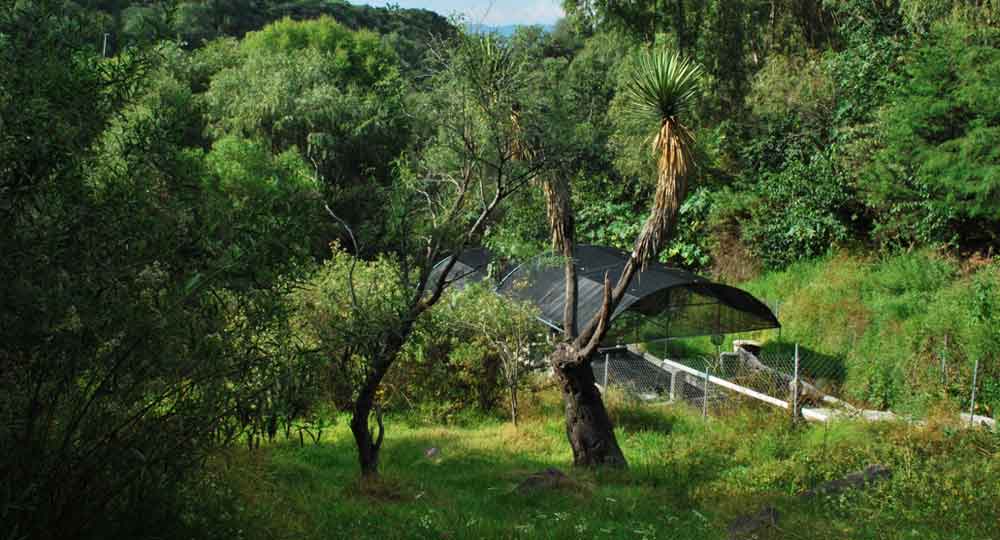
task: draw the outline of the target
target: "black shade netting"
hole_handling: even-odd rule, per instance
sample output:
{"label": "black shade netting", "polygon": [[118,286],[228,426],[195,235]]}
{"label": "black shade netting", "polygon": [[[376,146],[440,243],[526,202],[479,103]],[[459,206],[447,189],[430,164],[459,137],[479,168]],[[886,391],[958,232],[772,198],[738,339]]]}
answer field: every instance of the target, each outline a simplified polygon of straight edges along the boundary
{"label": "black shade netting", "polygon": [[[686,271],[651,262],[635,276],[623,299],[612,315],[613,324],[605,341],[641,342],[665,338],[734,333],[780,327],[777,319],[766,305],[750,294],[734,287],[716,283]],[[548,255],[538,257],[516,267],[502,279],[497,289],[503,295],[534,304],[540,311],[539,318],[552,328],[561,331],[566,297],[564,258]],[[577,321],[580,326],[586,325],[601,309],[605,275],[614,286],[628,261],[628,253],[604,246],[578,245],[574,256],[578,280]],[[493,255],[486,248],[478,248],[460,253],[448,277],[449,282],[459,287],[486,279]],[[435,266],[432,280],[438,275],[449,259],[445,259]]]}
{"label": "black shade netting", "polygon": [[[464,251],[458,255],[458,259],[452,267],[447,278],[447,284],[458,288],[485,280],[489,277],[489,268],[494,258],[492,252],[486,248],[475,248]],[[431,272],[428,282],[432,286],[439,278],[441,273],[452,257],[448,257],[436,263]]]}
{"label": "black shade netting", "polygon": [[[627,338],[629,342],[640,342],[663,338],[732,333],[780,327],[777,319],[767,306],[750,294],[734,287],[716,283],[686,271],[651,262],[635,276],[623,299],[612,315],[613,324],[606,341]],[[499,286],[499,292],[510,297],[533,302],[540,310],[540,318],[551,327],[561,330],[565,301],[565,271],[562,258],[542,256],[519,266],[504,278]],[[601,310],[605,275],[614,286],[628,261],[628,253],[603,246],[580,245],[575,249],[575,257],[578,280],[577,322],[582,328]]]}

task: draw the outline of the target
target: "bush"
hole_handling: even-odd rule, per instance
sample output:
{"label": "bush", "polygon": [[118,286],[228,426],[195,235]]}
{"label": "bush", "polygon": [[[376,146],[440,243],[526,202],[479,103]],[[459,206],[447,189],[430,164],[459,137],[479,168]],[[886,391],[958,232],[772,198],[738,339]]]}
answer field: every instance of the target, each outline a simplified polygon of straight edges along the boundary
{"label": "bush", "polygon": [[20,538],[152,537],[177,518],[180,488],[195,474],[208,454],[242,435],[241,400],[273,385],[270,368],[285,318],[282,297],[302,258],[301,239],[310,236],[303,222],[314,199],[308,184],[294,183],[288,191],[249,190],[216,182],[199,146],[190,145],[200,119],[186,82],[175,77],[169,53],[130,50],[113,59],[102,59],[76,40],[79,22],[49,2],[11,4],[0,9],[0,114],[4,123],[0,144],[0,253],[0,364],[0,478],[0,506],[6,536]]}
{"label": "bush", "polygon": [[425,317],[405,351],[408,361],[405,368],[398,369],[390,379],[397,382],[397,388],[408,390],[411,401],[418,401],[434,410],[433,417],[446,420],[459,411],[474,407],[484,413],[494,413],[502,410],[517,411],[517,391],[522,387],[533,362],[539,361],[545,353],[544,330],[536,320],[534,309],[500,297],[484,284],[478,284],[459,291],[450,291],[448,297]]}
{"label": "bush", "polygon": [[[447,291],[444,299],[416,322],[415,330],[401,352],[401,356],[386,376],[380,398],[386,410],[422,410],[427,417],[442,421],[457,418],[462,411],[473,408],[492,414],[500,409],[502,396],[509,386],[505,383],[506,361],[501,347],[511,343],[525,343],[542,341],[530,311],[510,305],[483,285],[473,285],[464,290]],[[353,402],[357,385],[365,374],[363,358],[367,353],[354,347],[356,333],[375,326],[373,321],[397,316],[393,308],[401,298],[389,275],[397,271],[395,263],[386,258],[366,262],[336,249],[332,257],[296,296],[299,313],[297,326],[300,338],[306,345],[317,349],[325,360],[327,392],[337,408],[347,410]],[[349,282],[352,278],[357,292],[358,307],[353,309]],[[534,355],[542,354],[545,349],[536,345]]]}
{"label": "bush", "polygon": [[833,247],[848,240],[851,236],[853,191],[827,155],[819,154],[810,158],[798,157],[787,162],[776,172],[762,172],[757,183],[748,187],[750,191],[721,204],[715,209],[713,220],[718,228],[727,221],[734,221],[739,224],[742,238],[757,257],[771,268],[782,268],[793,262],[826,254]]}

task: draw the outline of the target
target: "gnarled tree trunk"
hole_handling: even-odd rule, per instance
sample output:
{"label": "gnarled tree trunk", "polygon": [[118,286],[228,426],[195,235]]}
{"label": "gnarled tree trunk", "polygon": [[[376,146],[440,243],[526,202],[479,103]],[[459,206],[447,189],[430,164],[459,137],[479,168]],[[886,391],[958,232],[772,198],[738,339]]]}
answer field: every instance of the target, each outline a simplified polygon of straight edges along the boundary
{"label": "gnarled tree trunk", "polygon": [[[375,403],[375,394],[384,372],[373,371],[366,379],[362,389],[354,403],[350,425],[357,446],[360,469],[362,477],[370,478],[378,475],[379,456],[384,434],[384,426],[382,422],[381,411]],[[376,422],[378,427],[378,434],[374,435],[369,425],[373,409],[375,409]]]}
{"label": "gnarled tree trunk", "polygon": [[589,359],[583,362],[570,361],[576,352],[571,345],[561,344],[552,354],[551,359],[555,374],[560,385],[564,399],[567,436],[572,448],[575,466],[600,466],[627,467],[627,462],[615,437],[612,424],[596,384]]}

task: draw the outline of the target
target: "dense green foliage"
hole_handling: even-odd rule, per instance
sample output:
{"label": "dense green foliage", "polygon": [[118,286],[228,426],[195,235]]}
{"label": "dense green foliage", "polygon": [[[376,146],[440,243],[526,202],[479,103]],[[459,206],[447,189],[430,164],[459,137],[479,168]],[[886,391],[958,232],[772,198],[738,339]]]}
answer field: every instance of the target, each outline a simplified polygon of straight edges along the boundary
{"label": "dense green foliage", "polygon": [[[310,450],[273,447],[274,507],[299,518],[313,507],[281,498],[312,471],[341,485],[349,454],[342,428],[328,425],[355,402],[374,365],[384,367],[372,392],[391,417],[431,424],[510,412],[511,390],[531,388],[509,370],[527,338],[536,357],[545,349],[528,307],[506,305],[482,289],[435,297],[430,267],[454,249],[484,244],[503,256],[533,257],[551,244],[540,180],[564,178],[571,188],[578,241],[632,249],[658,182],[649,123],[628,112],[645,85],[630,76],[645,51],[678,50],[703,70],[700,92],[684,87],[698,164],[662,260],[733,282],[782,305],[783,342],[796,341],[838,362],[843,395],[869,405],[919,413],[968,407],[972,365],[980,361],[977,412],[994,416],[1000,404],[1000,270],[1000,4],[993,0],[687,0],[655,1],[565,0],[566,18],[550,32],[523,26],[509,38],[470,36],[431,11],[351,5],[340,0],[193,0],[167,3],[114,0],[0,1],[0,486],[0,517],[6,538],[191,537],[213,534],[201,497],[242,516],[203,465],[234,444],[253,449],[277,437],[330,442]],[[846,428],[838,452],[829,452],[819,428],[790,432],[747,418],[763,435],[759,444],[726,434],[743,428],[706,428],[676,411],[653,417],[688,437],[668,437],[647,425],[629,430],[635,412],[617,412],[624,446],[639,469],[620,478],[579,477],[593,493],[539,498],[556,537],[599,531],[632,536],[689,530],[694,538],[710,535],[749,497],[773,497],[804,517],[835,523],[833,536],[856,537],[856,515],[891,533],[939,536],[946,512],[967,536],[989,536],[975,519],[995,520],[990,465],[974,461],[996,445],[948,430],[920,432],[917,443],[897,428]],[[385,532],[421,535],[478,528],[486,536],[505,536],[501,518],[538,533],[521,500],[460,490],[497,480],[475,463],[500,460],[509,471],[567,463],[556,424],[532,419],[523,436],[497,426],[449,434],[481,440],[509,435],[521,455],[484,445],[462,449],[446,474],[411,455],[438,435],[434,428],[407,428],[404,440],[389,443],[388,471],[415,495],[389,512],[407,526]],[[804,509],[782,496],[873,459],[889,460],[903,473],[876,494],[893,510],[872,515],[869,496],[839,501],[826,510]],[[362,531],[377,515],[361,497],[294,523],[264,521],[263,525],[322,535],[324,519]],[[573,498],[620,501],[590,521],[566,518]],[[666,507],[685,508],[654,524],[634,516]],[[933,471],[945,477],[935,485],[917,479]],[[663,96],[645,94],[661,117]],[[961,467],[944,453],[971,457]]]}
{"label": "dense green foliage", "polygon": [[211,75],[210,84],[202,96],[209,133],[215,137],[236,136],[260,140],[273,152],[297,151],[321,181],[324,198],[343,218],[355,223],[379,221],[384,201],[379,195],[391,180],[392,157],[399,155],[408,142],[409,122],[403,113],[402,101],[405,85],[399,74],[398,59],[393,51],[369,31],[353,32],[331,19],[325,17],[302,23],[285,19],[247,35],[220,70]]}
{"label": "dense green foliage", "polygon": [[[2,289],[3,431],[3,517],[15,537],[75,537],[89,534],[144,535],[172,516],[174,490],[212,449],[229,443],[262,415],[262,395],[276,383],[270,365],[295,362],[295,347],[288,338],[282,296],[303,263],[317,191],[314,180],[296,156],[263,157],[240,172],[220,162],[228,152],[253,153],[255,148],[234,149],[242,143],[223,139],[207,154],[197,143],[198,109],[173,49],[133,50],[112,59],[100,59],[74,40],[72,21],[54,14],[49,3],[9,8],[0,13],[3,130],[2,159]],[[34,40],[13,39],[27,23],[40,30]],[[149,517],[145,521],[117,519],[136,511]]]}
{"label": "dense green foliage", "polygon": [[303,20],[330,17],[352,30],[367,30],[377,33],[383,42],[394,49],[403,60],[406,70],[419,70],[431,39],[440,39],[455,35],[455,30],[443,16],[426,10],[385,7],[357,6],[342,0],[302,0],[287,2],[268,0],[190,0],[174,2],[134,2],[127,0],[82,0],[74,3],[67,2],[66,8],[84,11],[92,24],[82,33],[92,44],[104,46],[102,35],[107,32],[111,51],[158,39],[176,39],[189,47],[199,47],[215,39],[227,36],[241,38],[246,34],[283,19]]}
{"label": "dense green foliage", "polygon": [[1000,77],[1000,34],[992,28],[973,32],[959,25],[936,25],[911,53],[892,103],[881,112],[882,143],[869,174],[872,206],[877,209],[876,230],[881,239],[908,244],[936,241],[968,245],[997,245],[997,223],[1000,218],[1000,138],[1000,94],[995,83]]}

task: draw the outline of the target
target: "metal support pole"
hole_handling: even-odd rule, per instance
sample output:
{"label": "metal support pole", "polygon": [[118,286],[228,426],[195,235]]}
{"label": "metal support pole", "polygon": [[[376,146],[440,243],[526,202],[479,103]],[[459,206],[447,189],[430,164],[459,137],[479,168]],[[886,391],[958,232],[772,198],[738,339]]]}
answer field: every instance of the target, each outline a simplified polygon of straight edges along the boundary
{"label": "metal support pole", "polygon": [[704,374],[703,397],[703,418],[707,418],[707,408],[709,396],[709,366],[706,360],[704,367],[705,371]]}
{"label": "metal support pole", "polygon": [[107,53],[109,37],[110,33],[104,33],[103,37],[102,56],[106,58],[107,57]]}
{"label": "metal support pole", "polygon": [[800,359],[798,342],[795,345],[794,368],[794,375],[792,385],[792,416],[793,422],[798,421],[800,413],[799,408],[799,392],[800,384],[799,373]]}
{"label": "metal support pole", "polygon": [[975,404],[977,384],[977,379],[979,363],[978,358],[975,363],[973,377],[972,386],[972,390],[970,408],[970,425],[975,425],[974,416]]}
{"label": "metal support pole", "polygon": [[610,353],[605,353],[605,368],[603,376],[603,387],[607,392],[608,378],[608,374],[610,363]]}

